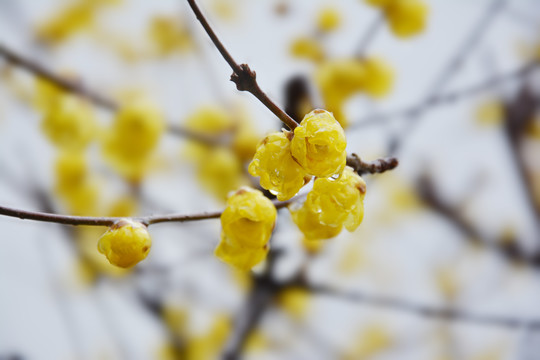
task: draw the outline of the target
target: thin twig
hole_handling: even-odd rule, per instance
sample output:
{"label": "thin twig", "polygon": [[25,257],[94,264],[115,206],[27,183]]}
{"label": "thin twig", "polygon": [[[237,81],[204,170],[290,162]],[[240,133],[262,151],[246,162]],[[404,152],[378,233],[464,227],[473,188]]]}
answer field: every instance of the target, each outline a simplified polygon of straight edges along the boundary
{"label": "thin twig", "polygon": [[479,245],[492,250],[498,253],[508,260],[513,262],[517,262],[529,265],[533,267],[540,267],[540,252],[528,253],[519,248],[517,239],[510,239],[506,241],[497,241],[497,239],[489,239],[473,226],[473,224],[463,216],[463,212],[458,208],[447,203],[440,195],[436,189],[431,179],[426,174],[419,179],[417,187],[417,193],[422,200],[430,209],[450,222],[463,235],[463,239],[474,245]]}
{"label": "thin twig", "polygon": [[370,174],[382,173],[391,170],[395,169],[399,163],[398,159],[393,157],[389,158],[383,158],[379,159],[369,162],[363,161],[357,154],[353,153],[347,157],[347,165],[353,168],[359,175]]}
{"label": "thin twig", "polygon": [[[486,8],[481,18],[472,29],[456,52],[445,65],[431,86],[428,90],[423,102],[428,103],[440,93],[452,78],[457,71],[460,70],[465,61],[470,54],[477,46],[490,27],[497,15],[508,0],[493,0]],[[406,123],[403,130],[398,133],[390,142],[389,154],[394,154],[398,152],[405,140],[407,135],[411,133],[418,125],[422,119],[422,113],[411,113],[405,119]]]}
{"label": "thin twig", "polygon": [[368,116],[357,121],[348,126],[347,131],[351,131],[373,125],[380,125],[395,119],[411,116],[422,113],[434,107],[447,104],[451,104],[457,101],[467,98],[472,95],[488,90],[507,82],[523,78],[527,76],[540,67],[540,60],[534,60],[506,74],[500,75],[467,87],[431,97],[427,100],[414,105],[408,106],[395,111],[383,114],[377,114]]}
{"label": "thin twig", "polygon": [[[64,215],[49,213],[29,211],[2,206],[0,206],[0,215],[17,218],[25,220],[31,220],[68,225],[111,226],[120,220],[126,218],[116,217],[96,217],[80,216]],[[182,214],[156,215],[141,217],[133,217],[129,219],[150,225],[167,222],[186,222],[220,218],[222,211],[206,212],[186,215]],[[272,201],[277,209],[286,207],[294,198],[287,201]]]}
{"label": "thin twig", "polygon": [[264,93],[257,83],[255,71],[252,71],[247,64],[238,64],[231,55],[217,36],[199,8],[195,0],[187,0],[192,10],[217,49],[233,71],[230,79],[236,84],[238,91],[248,91],[260,101],[286,125],[293,131],[299,124],[287,114]]}
{"label": "thin twig", "polygon": [[271,249],[268,255],[264,272],[258,276],[253,276],[253,286],[245,301],[245,305],[235,321],[234,328],[229,337],[224,348],[223,355],[223,360],[236,360],[240,358],[245,344],[249,336],[256,328],[271,305],[273,300],[282,288],[274,279],[273,274],[278,258],[284,253],[279,249]]}
{"label": "thin twig", "polygon": [[436,306],[421,304],[397,298],[373,295],[368,294],[356,291],[342,291],[329,286],[323,285],[307,284],[303,287],[312,292],[313,294],[326,295],[352,302],[384,307],[396,310],[403,311],[425,317],[436,318],[441,318],[447,320],[455,320],[478,324],[487,325],[498,326],[506,328],[527,328],[536,330],[540,329],[540,319],[528,320],[510,316],[483,315],[473,314],[462,310],[450,308],[445,308]]}
{"label": "thin twig", "polygon": [[[98,92],[86,87],[82,81],[68,78],[55,73],[47,68],[0,43],[0,57],[3,57],[6,61],[15,66],[22,68],[35,75],[46,80],[64,91],[76,94],[88,100],[94,104],[107,110],[114,112],[118,111],[120,104]],[[168,130],[171,134],[191,139],[208,145],[217,146],[224,146],[229,143],[222,138],[193,131],[181,126],[173,125],[169,125]]]}
{"label": "thin twig", "polygon": [[56,74],[45,67],[21,55],[4,45],[0,43],[0,56],[4,57],[7,62],[24,69],[42,78],[47,80],[62,89],[69,92],[74,93],[86,98],[97,105],[109,110],[114,111],[118,110],[118,105],[110,99],[86,87],[82,82],[63,77]]}
{"label": "thin twig", "polygon": [[374,41],[376,35],[384,22],[384,14],[381,10],[377,15],[375,19],[371,22],[367,30],[363,35],[356,50],[355,55],[356,57],[360,58],[364,57],[370,44]]}

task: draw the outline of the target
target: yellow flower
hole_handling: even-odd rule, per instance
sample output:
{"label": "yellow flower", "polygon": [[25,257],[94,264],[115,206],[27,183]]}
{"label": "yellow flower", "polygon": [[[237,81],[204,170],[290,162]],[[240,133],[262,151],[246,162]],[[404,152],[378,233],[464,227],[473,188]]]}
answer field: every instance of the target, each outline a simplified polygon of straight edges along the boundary
{"label": "yellow flower", "polygon": [[60,153],[57,158],[55,165],[56,182],[57,184],[56,188],[59,193],[69,193],[70,190],[78,187],[88,179],[88,172],[86,160],[84,154],[80,152],[70,152],[66,151]]}
{"label": "yellow flower", "polygon": [[230,191],[237,189],[243,181],[242,165],[240,161],[231,150],[223,148],[215,148],[208,152],[207,156],[197,164],[197,175],[200,182],[205,188],[221,200],[225,200]]}
{"label": "yellow flower", "polygon": [[331,113],[325,110],[317,109],[306,115],[300,124],[294,131],[294,136],[291,142],[291,152],[293,157],[304,169],[310,175],[321,177],[328,177],[342,172],[346,163],[346,139],[343,129]]}
{"label": "yellow flower", "polygon": [[211,359],[215,359],[219,358],[219,353],[223,348],[225,342],[231,331],[231,321],[228,315],[222,314],[216,314],[208,330],[188,337],[185,342],[185,348],[182,359],[190,360]]}
{"label": "yellow flower", "polygon": [[189,49],[192,45],[191,35],[187,26],[179,21],[178,16],[156,16],[150,21],[148,32],[154,47],[158,55],[168,55],[178,50],[182,51]]}
{"label": "yellow flower", "polygon": [[376,323],[369,325],[355,337],[354,345],[353,345],[343,353],[342,359],[347,360],[365,359],[374,357],[379,353],[392,345],[392,336],[386,328]]}
{"label": "yellow flower", "polygon": [[145,225],[128,219],[122,219],[108,229],[101,237],[98,242],[98,251],[106,256],[110,263],[122,268],[129,268],[146,258],[150,250],[152,242],[149,234]]}
{"label": "yellow flower", "polygon": [[63,9],[58,12],[51,18],[40,24],[36,31],[39,37],[43,40],[53,43],[58,43],[66,40],[73,35],[85,29],[90,28],[94,21],[94,14],[95,8],[90,2],[84,1],[78,1]]}
{"label": "yellow flower", "polygon": [[71,214],[76,215],[96,215],[98,202],[99,188],[97,184],[90,179],[88,170],[86,160],[83,154],[79,152],[70,152],[64,151],[59,154],[55,166],[55,171],[56,179],[55,190],[66,206]]}
{"label": "yellow flower", "polygon": [[304,235],[304,245],[309,252],[318,252],[321,243],[318,241],[332,238],[336,236],[342,231],[342,224],[334,225],[327,225],[320,222],[318,214],[315,211],[312,205],[308,200],[301,205],[297,204],[290,205],[289,208],[293,221]]}
{"label": "yellow flower", "polygon": [[165,128],[165,123],[163,118],[158,110],[153,104],[143,101],[136,101],[121,108],[116,115],[111,131],[110,141],[117,145],[119,151],[133,155],[143,156],[146,155],[156,147]]}
{"label": "yellow flower", "polygon": [[230,131],[234,128],[234,123],[229,114],[226,110],[218,106],[212,106],[208,105],[200,108],[186,120],[186,125],[190,130],[203,132],[209,134],[218,134]]}
{"label": "yellow flower", "polygon": [[323,60],[325,56],[324,50],[321,45],[316,39],[308,37],[300,37],[293,41],[290,47],[290,52],[292,56],[301,59],[305,59],[310,60],[316,62]]}
{"label": "yellow flower", "polygon": [[255,155],[248,168],[249,172],[252,176],[260,176],[260,180],[261,186],[274,194],[281,201],[287,200],[294,196],[302,187],[305,183],[306,172],[303,169],[293,158],[291,154],[291,144],[288,134],[281,132],[277,132],[269,135],[260,142]]}
{"label": "yellow flower", "polygon": [[372,6],[377,7],[383,8],[385,7],[394,0],[365,0],[366,3]]}
{"label": "yellow flower", "polygon": [[339,12],[334,8],[329,7],[324,9],[320,12],[318,16],[317,23],[318,28],[322,31],[328,32],[336,29],[340,25],[341,19]]}
{"label": "yellow flower", "polygon": [[97,132],[97,126],[94,115],[89,106],[79,99],[75,97],[66,95],[61,97],[52,105],[47,109],[41,125],[43,130],[51,142],[57,146],[62,148],[74,150],[80,150],[86,147],[94,138]]}
{"label": "yellow flower", "polygon": [[428,12],[429,10],[427,4],[422,0],[393,0],[390,5],[387,6],[385,13],[391,29],[396,36],[404,38],[413,36],[423,32],[426,26]]}
{"label": "yellow flower", "polygon": [[344,99],[361,90],[366,76],[364,67],[361,60],[355,59],[337,59],[322,63],[317,69],[315,74],[315,78],[321,90],[322,95],[325,100],[337,98]]}
{"label": "yellow flower", "polygon": [[[218,106],[211,106],[207,105],[199,108],[192,114],[188,117],[185,123],[186,128],[195,132],[209,135],[218,136],[231,132],[235,127],[234,121],[226,110]],[[194,141],[189,141],[185,150],[187,157],[199,162],[207,156],[210,149],[210,146]]]}
{"label": "yellow flower", "polygon": [[44,111],[48,111],[52,106],[56,106],[65,93],[63,90],[53,83],[43,78],[37,77],[35,79],[35,91],[34,98],[33,102],[35,107],[39,110]]}
{"label": "yellow flower", "polygon": [[312,190],[308,195],[307,200],[314,212],[318,214],[318,219],[322,224],[330,226],[338,226],[343,224],[347,230],[354,231],[362,222],[364,211],[363,201],[365,196],[366,189],[366,185],[362,178],[349,167],[346,167],[340,178],[336,180],[324,178],[320,178],[316,179]]}
{"label": "yellow flower", "polygon": [[332,111],[335,117],[343,127],[346,127],[347,121],[342,109],[345,102],[354,94],[362,90],[365,83],[366,71],[362,61],[358,59],[336,59],[338,60],[325,61],[317,68],[314,76],[320,90],[325,106],[328,110]]}
{"label": "yellow flower", "polygon": [[221,241],[215,252],[216,256],[228,263],[241,269],[248,270],[264,259],[268,251],[268,242],[272,233],[277,215],[276,209],[271,201],[263,195],[260,191],[244,187],[239,190],[228,199],[226,208],[221,216],[222,231],[221,236]]}
{"label": "yellow flower", "polygon": [[504,105],[500,101],[494,100],[489,100],[480,104],[475,110],[475,118],[478,123],[482,125],[496,125],[494,126],[503,124],[505,113]]}
{"label": "yellow flower", "polygon": [[383,60],[375,57],[364,59],[363,63],[365,70],[365,77],[363,87],[363,91],[374,98],[378,98],[386,95],[392,89],[394,81],[394,73],[392,68]]}
{"label": "yellow flower", "polygon": [[290,316],[296,320],[301,320],[305,318],[309,309],[310,294],[307,290],[299,288],[291,288],[285,290],[280,293],[277,300],[280,307],[282,307]]}
{"label": "yellow flower", "polygon": [[120,109],[110,130],[105,134],[103,148],[103,152],[106,159],[112,166],[124,176],[133,181],[138,181],[148,169],[150,157],[157,146],[160,139],[165,129],[165,123],[157,108],[147,102],[141,101],[133,101],[132,103]]}

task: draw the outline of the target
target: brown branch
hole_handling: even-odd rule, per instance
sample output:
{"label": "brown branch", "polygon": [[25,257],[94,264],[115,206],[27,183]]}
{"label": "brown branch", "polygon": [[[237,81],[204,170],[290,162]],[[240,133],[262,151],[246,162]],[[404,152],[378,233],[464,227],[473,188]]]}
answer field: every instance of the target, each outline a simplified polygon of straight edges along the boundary
{"label": "brown branch", "polygon": [[[447,85],[457,71],[460,70],[465,61],[470,54],[477,46],[492,24],[497,15],[507,2],[509,0],[492,0],[488,5],[480,19],[466,37],[455,53],[445,65],[427,92],[423,101],[425,103],[431,102]],[[404,119],[406,123],[403,129],[391,139],[389,150],[390,154],[395,154],[402,147],[407,135],[414,131],[423,118],[421,113],[411,113]]]}
{"label": "brown branch", "polygon": [[373,125],[380,125],[399,118],[404,118],[420,114],[437,106],[451,104],[475,94],[495,88],[497,86],[507,82],[521,79],[532,73],[533,71],[537,70],[540,65],[540,60],[534,60],[508,73],[491,78],[470,86],[458,90],[445,93],[431,97],[425,101],[391,112],[384,114],[377,114],[368,116],[357,121],[351,124],[346,130],[349,131]]}
{"label": "brown branch", "polygon": [[399,163],[398,159],[393,157],[377,159],[373,161],[369,162],[364,161],[355,153],[351,153],[353,154],[347,156],[347,165],[353,168],[359,175],[370,174],[382,173],[391,170],[395,169]]}
{"label": "brown branch", "polygon": [[[13,65],[21,68],[37,76],[46,80],[64,91],[78,95],[88,100],[94,104],[107,110],[114,112],[118,111],[119,107],[118,103],[111,99],[85,86],[82,81],[71,79],[55,73],[49,69],[30,59],[20,54],[0,43],[0,57],[2,57],[8,62]],[[219,137],[209,135],[193,131],[181,126],[169,125],[168,130],[171,134],[191,139],[208,145],[217,146],[224,146],[228,144],[226,140]]]}
{"label": "brown branch", "polygon": [[518,92],[515,98],[504,103],[505,120],[504,125],[504,131],[508,144],[510,154],[513,162],[516,167],[519,179],[525,192],[526,200],[538,223],[540,223],[540,203],[535,201],[533,186],[533,182],[528,173],[525,161],[521,153],[523,141],[525,137],[525,132],[527,128],[533,120],[536,112],[540,107],[540,98],[526,83]]}
{"label": "brown branch", "polygon": [[[17,218],[25,220],[31,220],[68,225],[111,226],[119,220],[124,218],[118,217],[93,217],[81,216],[63,215],[51,213],[38,212],[22,210],[3,206],[0,206],[0,215]],[[167,222],[186,222],[220,218],[222,211],[215,212],[206,212],[186,215],[182,214],[156,215],[141,217],[133,217],[130,219],[149,225]],[[287,201],[272,201],[277,209],[286,207],[294,198]]]}
{"label": "brown branch", "polygon": [[310,291],[314,294],[330,296],[347,301],[383,307],[415,314],[424,317],[461,321],[478,324],[496,326],[515,329],[518,328],[540,329],[540,319],[527,320],[512,316],[480,315],[470,313],[462,310],[422,304],[397,298],[382,296],[372,295],[356,291],[342,291],[326,285],[319,285],[304,283],[297,283],[296,285]]}
{"label": "brown branch", "polygon": [[431,179],[424,175],[418,180],[417,192],[424,203],[432,210],[439,215],[443,217],[456,227],[463,235],[463,239],[475,245],[480,245],[488,248],[500,254],[508,260],[515,262],[523,263],[535,267],[540,267],[540,252],[530,254],[519,248],[516,238],[510,241],[497,241],[497,239],[488,239],[465,218],[462,211],[444,201],[438,193]]}
{"label": "brown branch", "polygon": [[252,288],[246,299],[245,304],[238,316],[233,330],[228,339],[223,352],[223,359],[228,360],[233,360],[240,359],[245,344],[249,336],[258,325],[274,299],[278,293],[283,287],[273,279],[272,275],[278,258],[282,255],[281,250],[271,249],[267,258],[266,268],[260,276],[253,276],[254,283]]}
{"label": "brown branch", "polygon": [[11,49],[0,43],[0,54],[5,60],[13,65],[24,69],[46,80],[64,90],[69,92],[74,93],[86,98],[95,104],[109,110],[114,111],[118,110],[118,105],[113,101],[90,89],[84,86],[82,82],[70,79],[56,74],[45,67],[19,54]]}
{"label": "brown branch", "polygon": [[380,10],[376,17],[369,25],[366,31],[363,35],[356,50],[355,55],[356,57],[360,58],[364,57],[367,51],[368,47],[373,41],[376,35],[381,28],[384,23],[384,13]]}
{"label": "brown branch", "polygon": [[256,77],[255,71],[252,71],[247,64],[239,64],[235,61],[213,30],[199,8],[195,0],[187,0],[191,8],[204,29],[222,56],[234,72],[231,76],[231,81],[235,83],[239,91],[248,91],[260,101],[286,125],[292,130],[298,126],[298,123],[286,113],[269,98],[259,86]]}

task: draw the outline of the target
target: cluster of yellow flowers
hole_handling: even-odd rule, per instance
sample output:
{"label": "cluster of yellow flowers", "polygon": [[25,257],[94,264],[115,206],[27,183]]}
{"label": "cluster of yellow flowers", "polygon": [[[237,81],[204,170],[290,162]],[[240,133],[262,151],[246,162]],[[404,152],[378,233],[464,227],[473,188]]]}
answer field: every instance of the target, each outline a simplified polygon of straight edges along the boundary
{"label": "cluster of yellow flowers", "polygon": [[[350,232],[358,227],[363,217],[363,201],[366,189],[366,185],[359,175],[346,165],[346,141],[343,129],[331,113],[325,110],[317,109],[306,115],[300,124],[293,133],[285,131],[271,134],[262,140],[249,167],[250,174],[261,177],[261,186],[276,195],[279,200],[287,200],[293,197],[312,177],[316,177],[313,188],[302,205],[292,207],[291,212],[293,219],[308,240],[317,240],[330,238],[338,235],[344,225]],[[216,255],[224,261],[239,268],[248,270],[265,258],[268,251],[268,242],[275,222],[276,212],[274,205],[257,190],[242,189],[229,198],[226,209],[221,218],[223,230],[222,239],[216,250]]]}
{"label": "cluster of yellow flowers", "polygon": [[422,0],[364,0],[371,5],[380,8],[384,15],[389,27],[396,36],[404,38],[411,37],[423,32],[426,26],[428,12],[429,10],[427,4]]}
{"label": "cluster of yellow flowers", "polygon": [[322,177],[328,177],[339,174],[343,171],[346,161],[346,141],[344,131],[332,114],[324,110],[315,110],[306,115],[294,132],[283,132],[273,133],[266,137],[259,145],[252,161],[249,166],[250,175],[261,177],[261,186],[276,195],[279,200],[287,200],[294,196],[313,176]]}

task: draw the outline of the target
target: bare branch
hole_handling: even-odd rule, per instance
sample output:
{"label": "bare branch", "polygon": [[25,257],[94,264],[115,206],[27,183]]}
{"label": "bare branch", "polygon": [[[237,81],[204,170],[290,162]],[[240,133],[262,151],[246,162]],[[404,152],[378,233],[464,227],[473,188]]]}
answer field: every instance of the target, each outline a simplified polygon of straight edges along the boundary
{"label": "bare branch", "polygon": [[262,90],[257,83],[255,71],[252,71],[247,64],[239,64],[235,61],[213,30],[199,8],[195,0],[187,0],[194,13],[208,35],[222,56],[229,65],[233,71],[230,79],[236,84],[238,91],[248,91],[260,101],[285,124],[292,130],[298,126],[298,123],[273,102]]}
{"label": "bare branch", "polygon": [[391,170],[395,169],[399,164],[398,159],[393,157],[389,158],[383,158],[368,162],[363,161],[356,153],[353,153],[347,157],[347,165],[353,168],[359,175],[370,174],[382,173]]}
{"label": "bare branch", "polygon": [[366,32],[363,35],[356,50],[355,55],[356,57],[360,58],[364,57],[370,44],[373,42],[378,31],[384,23],[384,14],[381,10],[375,18],[369,25]]}
{"label": "bare branch", "polygon": [[[95,217],[77,216],[28,211],[2,206],[0,206],[0,215],[17,218],[25,220],[31,220],[69,225],[111,226],[119,220],[124,218],[116,217]],[[167,222],[186,222],[210,219],[215,219],[221,217],[222,211],[206,212],[186,215],[182,214],[157,215],[141,217],[133,217],[130,219],[149,225]],[[294,201],[294,198],[287,201],[272,201],[277,209],[286,207],[290,202]]]}
{"label": "bare branch", "polygon": [[329,286],[324,285],[304,284],[303,287],[315,294],[330,296],[348,301],[383,307],[415,314],[423,317],[440,318],[447,320],[453,320],[486,325],[497,326],[507,328],[517,328],[540,329],[540,319],[527,320],[512,316],[495,316],[474,314],[458,309],[440,307],[429,305],[421,304],[397,298],[373,295],[355,291],[341,291]]}
{"label": "bare branch", "polygon": [[114,111],[118,110],[118,104],[106,97],[86,87],[82,82],[70,79],[56,74],[45,67],[17,53],[13,50],[0,43],[0,56],[4,57],[6,61],[16,66],[24,69],[35,75],[47,80],[62,89],[69,92],[74,93],[86,98],[95,104],[109,110]]}
{"label": "bare branch", "polygon": [[228,360],[235,360],[240,358],[242,353],[243,348],[249,336],[259,324],[264,314],[268,310],[277,294],[283,288],[272,278],[277,259],[282,255],[281,249],[271,249],[266,260],[266,267],[262,275],[257,276],[253,276],[253,286],[245,301],[245,305],[239,314],[234,326],[234,328],[226,343],[223,354],[223,359]]}
{"label": "bare branch", "polygon": [[530,254],[519,248],[517,239],[510,241],[497,241],[497,239],[488,239],[465,218],[462,211],[444,201],[436,189],[431,179],[424,175],[418,182],[417,191],[422,201],[436,213],[443,217],[456,227],[463,235],[463,239],[475,245],[480,245],[497,252],[510,261],[526,264],[535,267],[540,267],[540,252]]}
{"label": "bare branch", "polygon": [[401,109],[388,113],[371,115],[361,119],[351,124],[346,131],[351,131],[373,125],[380,125],[396,119],[420,114],[437,106],[451,104],[457,101],[467,98],[472,95],[492,89],[501,84],[521,79],[527,76],[540,67],[540,60],[534,60],[506,74],[500,75],[483,81],[477,84],[454,91],[448,92],[431,97],[427,100],[415,105],[405,107]]}
{"label": "bare branch", "polygon": [[[57,74],[36,62],[20,54],[0,43],[0,56],[13,65],[26,70],[35,75],[44,79],[63,90],[80,96],[88,100],[94,104],[110,111],[116,112],[120,106],[115,101],[85,86],[82,81],[71,79]],[[225,140],[215,136],[210,136],[206,134],[192,131],[186,128],[179,126],[169,125],[169,133],[179,136],[188,138],[208,145],[217,146],[223,146],[229,144]]]}

